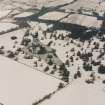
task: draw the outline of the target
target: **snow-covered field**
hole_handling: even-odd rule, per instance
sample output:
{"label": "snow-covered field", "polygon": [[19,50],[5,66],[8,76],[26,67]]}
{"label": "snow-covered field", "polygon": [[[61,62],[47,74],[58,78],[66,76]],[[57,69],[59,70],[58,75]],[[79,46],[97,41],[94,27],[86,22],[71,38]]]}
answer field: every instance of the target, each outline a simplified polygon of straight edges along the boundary
{"label": "snow-covered field", "polygon": [[1,0],[0,3],[1,1],[0,5],[0,9],[9,9],[20,8],[24,9],[35,8],[35,7],[40,8],[43,6],[45,6],[49,7],[54,6],[61,5],[65,3],[69,3],[75,0],[68,0],[70,1],[66,0],[55,0],[57,1],[53,0],[20,0],[22,1],[16,0]]}
{"label": "snow-covered field", "polygon": [[[37,8],[35,7],[40,8],[43,6],[50,7],[56,6],[55,7],[59,5],[67,4],[68,2],[69,5],[67,6],[62,6],[62,9],[69,9],[67,10],[72,9],[76,10],[79,9],[81,7],[89,8],[93,9],[97,9],[98,10],[100,8],[101,11],[101,8],[102,6],[102,11],[103,10],[105,10],[104,5],[104,3],[101,5],[101,7],[96,7],[98,6],[98,1],[100,0],[79,0],[72,4],[70,4],[69,3],[73,2],[75,0],[55,0],[57,1],[53,0],[20,0],[22,1],[16,0],[0,0],[0,10],[7,9],[7,10],[9,9],[13,9],[17,8],[20,9],[18,8],[22,9]],[[90,5],[87,5],[88,4]]]}
{"label": "snow-covered field", "polygon": [[102,86],[103,88],[102,84],[98,83],[96,83],[92,85],[85,84],[82,80],[78,80],[74,82],[73,83],[62,90],[60,91],[56,94],[49,100],[44,101],[42,104],[39,105],[105,105],[105,100],[104,102],[105,94],[105,84],[103,89]]}
{"label": "snow-covered field", "polygon": [[61,19],[62,18],[63,18],[68,15],[68,13],[58,12],[54,11],[49,13],[42,15],[44,16],[39,17],[39,19],[46,20],[53,20],[57,21]]}
{"label": "snow-covered field", "polygon": [[[28,23],[31,27],[26,27],[19,29],[18,28],[20,27],[12,22],[19,22],[20,26],[24,24],[18,20],[13,19],[22,17],[26,18],[36,13],[34,10],[40,11],[40,9],[44,6],[48,8],[43,8],[42,12],[45,12],[46,14],[42,14],[38,19],[52,20],[56,20],[65,19],[69,12],[73,9],[72,11],[76,10],[81,9],[82,6],[89,11],[91,10],[90,15],[95,10],[103,14],[104,9],[104,2],[99,6],[96,0],[76,0],[78,1],[70,0],[10,0],[0,0],[0,32],[5,32],[0,37],[0,54],[4,55],[0,57],[0,103],[3,103],[3,105],[31,105],[35,102],[42,100],[40,99],[46,98],[45,96],[57,90],[56,94],[54,94],[49,100],[45,100],[37,105],[105,105],[104,96],[105,98],[105,34],[101,35],[103,33],[97,33],[95,29],[91,27],[97,25],[101,26],[101,22],[97,22],[97,17],[87,16],[85,19],[84,15],[79,16],[74,14],[73,18],[74,22],[74,25],[76,20],[79,25],[88,26],[90,30],[83,31],[83,36],[76,33],[77,30],[75,30],[75,34],[73,31],[67,31],[64,29],[61,30],[57,29],[53,30],[53,24],[47,24],[39,22],[24,20],[24,23]],[[59,82],[67,85],[67,87],[62,88],[59,92],[58,89]],[[50,12],[47,13],[44,11],[44,9]],[[13,30],[11,33],[7,31]],[[14,28],[19,30],[14,31]],[[73,19],[67,19],[71,21]],[[9,17],[7,15],[10,13]],[[63,87],[61,83],[61,88]],[[14,62],[14,60],[18,62]],[[87,33],[90,32],[91,34]],[[67,22],[67,20],[64,21]]]}
{"label": "snow-covered field", "polygon": [[24,12],[20,14],[13,17],[16,18],[27,17],[33,15],[35,13],[29,12]]}
{"label": "snow-covered field", "polygon": [[2,56],[0,56],[0,88],[0,102],[4,104],[5,105],[32,105],[32,103],[38,100],[48,94],[56,90],[57,88],[57,87],[61,81],[60,81],[56,79],[46,75],[34,69],[30,69],[29,67],[25,67],[27,66],[15,62],[9,59]]}
{"label": "snow-covered field", "polygon": [[[15,47],[19,46],[25,33],[26,29],[22,29],[15,31],[1,35],[0,38],[0,46],[4,46],[5,51],[12,50],[12,52],[14,48],[13,47],[15,44]],[[13,40],[10,38],[14,36],[18,38],[15,40]],[[16,45],[15,43],[16,41]]]}
{"label": "snow-covered field", "polygon": [[0,18],[2,18],[8,15],[11,11],[12,10],[3,10],[1,11],[0,12]]}
{"label": "snow-covered field", "polygon": [[15,24],[9,23],[0,23],[0,33],[4,33],[14,29],[19,28],[19,26]]}

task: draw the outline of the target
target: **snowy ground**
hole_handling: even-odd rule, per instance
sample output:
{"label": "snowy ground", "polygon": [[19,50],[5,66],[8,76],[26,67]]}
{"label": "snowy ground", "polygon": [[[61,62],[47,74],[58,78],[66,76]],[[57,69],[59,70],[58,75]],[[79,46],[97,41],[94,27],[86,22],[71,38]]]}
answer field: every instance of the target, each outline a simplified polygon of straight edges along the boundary
{"label": "snowy ground", "polygon": [[[15,9],[15,8],[23,10],[21,9],[25,10],[23,9],[37,8],[35,7],[40,8],[43,6],[50,7],[55,7],[59,5],[62,5],[62,9],[69,9],[67,10],[72,9],[76,10],[79,9],[81,7],[89,8],[93,9],[97,9],[97,10],[99,9],[98,4],[98,0],[79,0],[72,4],[69,4],[69,3],[75,1],[73,0],[68,0],[70,1],[66,0],[55,0],[57,1],[53,0],[20,0],[22,1],[16,0],[0,0],[1,4],[0,2],[0,8],[1,10],[6,9]],[[69,6],[63,6],[63,4],[65,4],[68,3],[68,5]],[[102,4],[103,8],[104,10],[104,4]],[[87,5],[88,4],[90,5]]]}
{"label": "snowy ground", "polygon": [[18,15],[14,16],[14,18],[18,18],[30,16],[34,14],[35,13],[29,12],[24,12]]}
{"label": "snowy ground", "polygon": [[[4,49],[5,51],[12,50],[12,51],[16,48],[13,48],[13,46],[18,47],[19,46],[21,42],[23,37],[26,30],[27,29],[21,29],[16,31],[15,31],[1,35],[0,38],[0,46],[4,46]],[[14,36],[18,37],[17,38],[16,40],[13,40],[10,38]],[[15,43],[16,41],[16,45]]]}
{"label": "snowy ground", "polygon": [[12,10],[3,10],[5,11],[0,11],[0,18],[2,18],[8,15],[11,11]]}
{"label": "snowy ground", "polygon": [[32,103],[38,100],[48,94],[56,90],[57,88],[57,87],[61,81],[60,81],[56,79],[46,75],[33,69],[30,69],[30,68],[23,65],[10,60],[11,59],[6,58],[2,56],[0,56],[0,68],[1,66],[0,73],[0,102],[4,104],[5,105],[32,105]]}
{"label": "snowy ground", "polygon": [[41,8],[42,6],[46,6],[50,7],[53,6],[62,5],[62,4],[72,2],[74,0],[69,0],[70,1],[68,2],[68,0],[56,0],[57,1],[53,0],[20,0],[22,1],[16,0],[0,0],[1,4],[0,2],[0,9],[11,9],[18,8],[25,9],[34,8],[38,7],[36,8]]}
{"label": "snowy ground", "polygon": [[14,29],[19,28],[19,26],[15,24],[9,23],[0,23],[0,33],[5,32],[7,32]]}
{"label": "snowy ground", "polygon": [[104,96],[105,98],[105,90],[104,92],[105,84],[103,89],[102,86],[103,88],[102,84],[98,83],[96,83],[93,85],[89,85],[85,84],[82,80],[78,80],[74,82],[70,85],[59,92],[52,97],[51,100],[45,101],[41,104],[39,105],[105,105]]}
{"label": "snowy ground", "polygon": [[[105,67],[105,35],[100,37],[97,35],[92,38],[88,40],[82,41],[78,38],[76,39],[72,37],[70,32],[63,30],[55,30],[51,33],[49,32],[45,34],[41,30],[41,26],[45,31],[48,25],[43,26],[44,24],[40,22],[40,28],[38,31],[39,36],[38,37],[40,42],[46,46],[50,43],[49,47],[56,50],[56,54],[60,61],[64,63],[68,71],[70,72],[69,81],[70,84],[66,87],[53,96],[50,100],[45,101],[38,105],[96,105],[105,105],[104,99],[105,95],[105,73],[98,73],[98,69],[100,65]],[[27,59],[27,55],[33,54],[25,50],[25,46],[21,45],[21,43],[28,28],[25,28],[6,33],[0,36],[0,53],[5,56],[8,56],[12,51],[12,59],[13,59],[23,64],[20,64],[2,56],[0,56],[0,68],[1,66],[0,73],[0,102],[6,105],[32,105],[33,102],[37,101],[42,98],[46,95],[56,90],[61,81],[62,83],[59,71],[58,72],[59,67],[56,68],[56,74],[55,72],[53,66],[49,66],[45,61],[45,60],[39,57],[34,55],[33,58]],[[19,27],[12,22],[16,22],[13,17],[17,16],[18,17],[24,17],[24,18],[33,14],[34,9],[40,10],[42,6],[47,7],[47,10],[52,10],[61,9],[61,11],[68,11],[72,9],[77,10],[82,7],[90,10],[92,9],[98,11],[105,10],[104,3],[99,6],[96,0],[76,0],[78,1],[71,4],[72,0],[43,0],[0,0],[0,32],[5,32],[13,28],[13,29]],[[57,18],[54,12],[48,12],[52,15],[56,17],[53,18],[57,19],[65,17],[67,15],[57,13]],[[34,35],[37,30],[37,26],[36,28],[34,22],[31,30],[34,30],[34,32],[30,34],[31,38],[33,33]],[[85,62],[91,69],[89,70],[82,68]],[[48,65],[49,70],[43,72]],[[88,17],[88,21],[86,24],[91,22]],[[89,57],[85,58],[89,52]],[[79,76],[76,74],[79,70]],[[81,56],[76,53],[80,52]],[[42,15],[46,18],[46,14]],[[23,48],[21,52],[19,48]],[[15,58],[13,55],[15,53]]]}

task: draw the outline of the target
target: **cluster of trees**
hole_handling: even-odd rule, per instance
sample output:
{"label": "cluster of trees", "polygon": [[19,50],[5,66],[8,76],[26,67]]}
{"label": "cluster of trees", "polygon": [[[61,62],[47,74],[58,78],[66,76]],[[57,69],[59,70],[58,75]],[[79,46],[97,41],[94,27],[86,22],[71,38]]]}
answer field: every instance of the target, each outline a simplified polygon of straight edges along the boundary
{"label": "cluster of trees", "polygon": [[62,83],[59,83],[58,87],[58,91],[59,90],[65,87],[66,86]]}
{"label": "cluster of trees", "polygon": [[100,55],[96,58],[98,59],[102,58],[105,54],[105,52],[100,52]]}
{"label": "cluster of trees", "polygon": [[70,63],[68,59],[67,59],[65,63],[65,66],[66,64],[69,68],[70,64]]}
{"label": "cluster of trees", "polygon": [[84,62],[83,65],[84,70],[87,71],[92,71],[92,65],[86,62]]}
{"label": "cluster of trees", "polygon": [[7,51],[7,57],[10,58],[14,58],[15,57],[15,53],[11,51]]}
{"label": "cluster of trees", "polygon": [[84,52],[86,53],[81,53],[79,50],[77,53],[77,57],[78,56],[85,61],[88,61],[90,56],[91,58],[93,56],[92,52],[87,52],[89,53]]}
{"label": "cluster of trees", "polygon": [[105,84],[105,80],[104,80],[101,82]]}
{"label": "cluster of trees", "polygon": [[94,66],[97,66],[101,64],[101,61],[96,61],[92,60],[91,64]]}
{"label": "cluster of trees", "polygon": [[69,77],[70,73],[66,68],[64,63],[63,62],[60,66],[59,71],[60,69],[60,75],[62,76],[62,80],[66,81],[64,82],[69,82]]}
{"label": "cluster of trees", "polygon": [[[39,51],[38,49],[37,54],[43,54],[47,53],[47,52],[46,48],[40,45],[39,47]],[[34,49],[37,50],[37,49],[38,48]]]}
{"label": "cluster of trees", "polygon": [[18,38],[16,36],[12,36],[11,38],[12,40],[16,40]]}
{"label": "cluster of trees", "polygon": [[95,82],[91,79],[87,79],[85,82],[88,84],[93,84]]}
{"label": "cluster of trees", "polygon": [[33,59],[33,55],[25,54],[24,57],[26,59]]}
{"label": "cluster of trees", "polygon": [[50,99],[50,98],[52,94],[53,93],[49,93],[49,94],[45,96],[41,99],[33,103],[32,105],[37,105],[46,100],[46,99]]}
{"label": "cluster of trees", "polygon": [[23,38],[23,40],[21,44],[25,46],[28,46],[29,42],[31,42],[31,39],[27,38]]}
{"label": "cluster of trees", "polygon": [[50,35],[50,39],[53,38],[56,40],[59,40],[57,39],[61,40],[65,40],[66,38],[70,38],[71,33],[69,32],[60,33],[58,34],[56,30],[55,32]]}
{"label": "cluster of trees", "polygon": [[78,72],[74,74],[74,79],[81,78],[82,75],[80,71],[76,71]]}
{"label": "cluster of trees", "polygon": [[45,72],[49,71],[49,67],[47,65],[44,70],[44,72]]}
{"label": "cluster of trees", "polygon": [[105,67],[102,63],[98,68],[98,73],[103,74],[105,74]]}
{"label": "cluster of trees", "polygon": [[90,75],[90,79],[85,80],[85,82],[89,84],[93,84],[95,80],[95,72],[92,72]]}
{"label": "cluster of trees", "polygon": [[99,43],[98,42],[94,42],[94,49],[99,49]]}
{"label": "cluster of trees", "polygon": [[4,50],[3,52],[4,46],[1,46],[0,49],[0,54],[5,54]]}

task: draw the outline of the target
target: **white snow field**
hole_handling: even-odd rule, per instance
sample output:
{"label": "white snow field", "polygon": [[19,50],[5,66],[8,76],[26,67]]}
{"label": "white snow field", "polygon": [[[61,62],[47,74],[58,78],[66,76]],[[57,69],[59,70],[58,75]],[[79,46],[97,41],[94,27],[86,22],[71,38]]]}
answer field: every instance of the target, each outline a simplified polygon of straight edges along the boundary
{"label": "white snow field", "polygon": [[61,19],[61,22],[66,23],[76,24],[79,25],[87,27],[93,27],[100,28],[102,24],[102,20],[97,20],[97,18],[95,17],[89,16],[78,14],[71,14],[73,15],[69,15],[66,19],[65,17],[62,21]]}
{"label": "white snow field", "polygon": [[67,13],[60,12],[54,11],[52,12],[47,13],[42,16],[39,17],[39,19],[46,20],[54,20],[58,21],[59,19],[63,18],[69,14]]}
{"label": "white snow field", "polygon": [[12,10],[0,10],[0,18],[2,18],[8,15],[11,11]]}
{"label": "white snow field", "polygon": [[0,7],[1,11],[3,9],[8,9],[6,10],[10,9],[14,9],[19,8],[17,9],[21,8],[19,9],[25,9],[36,8],[36,7],[40,9],[42,6],[50,7],[53,6],[61,5],[67,3],[69,3],[75,0],[0,0]]}
{"label": "white snow field", "polygon": [[[103,92],[101,86],[102,88],[102,83],[100,86],[100,83],[96,83],[92,85],[85,84],[81,79],[79,80],[78,80],[72,83],[72,84],[60,91],[56,94],[49,100],[44,101],[42,104],[39,105],[105,105],[105,92]],[[104,88],[103,89],[104,91]]]}
{"label": "white snow field", "polygon": [[[17,22],[18,24],[19,20],[15,18],[26,18],[32,16],[36,11],[40,11],[42,7],[46,7],[47,12],[39,17],[39,19],[46,20],[52,20],[67,23],[75,24],[88,27],[94,27],[98,28],[102,25],[102,21],[97,19],[96,17],[88,16],[89,14],[84,12],[85,15],[78,14],[78,11],[76,14],[72,14],[68,16],[68,12],[72,12],[82,8],[88,10],[94,11],[95,10],[99,12],[103,15],[105,8],[105,2],[100,5],[97,2],[97,0],[55,0],[0,0],[0,35],[0,48],[0,52],[3,56],[0,55],[0,104],[7,105],[31,105],[35,102],[40,102],[41,99],[50,93],[54,92],[58,87],[59,83],[64,82],[55,78],[62,78],[59,72],[59,67],[55,67],[54,71],[54,65],[48,65],[46,58],[44,61],[43,56],[41,59],[33,53],[33,48],[29,47],[32,43],[26,46],[22,45],[22,41],[26,39],[33,41],[35,32],[38,32],[38,39],[42,44],[50,47],[56,51],[57,56],[65,65],[70,74],[67,78],[69,79],[70,84],[66,87],[62,89],[52,96],[49,100],[45,100],[37,105],[105,105],[105,70],[103,74],[99,70],[100,67],[105,69],[105,35],[101,38],[96,34],[88,40],[81,42],[80,38],[76,39],[74,38],[72,33],[65,30],[56,30],[53,32],[46,32],[50,26],[54,26],[52,24],[48,25],[44,23],[36,22],[31,22],[26,19],[27,22],[31,27],[19,29],[19,26],[13,23]],[[49,70],[46,69],[47,65],[49,68]],[[32,36],[28,36],[29,33]],[[8,16],[9,12],[11,14]],[[10,59],[5,57],[10,57]],[[92,12],[89,13],[92,15]],[[12,60],[18,61],[16,62]],[[67,73],[63,73],[67,75]],[[14,30],[11,32],[9,31]]]}
{"label": "white snow field", "polygon": [[24,12],[18,15],[14,16],[14,18],[22,18],[30,16],[34,14],[33,12]]}
{"label": "white snow field", "polygon": [[0,88],[0,102],[4,104],[5,105],[32,105],[32,103],[38,100],[48,94],[56,90],[58,85],[60,81],[56,79],[46,75],[42,73],[27,67],[21,64],[15,62],[9,59],[2,56],[0,56]]}
{"label": "white snow field", "polygon": [[0,23],[0,33],[10,31],[10,30],[18,28],[19,26],[15,24],[11,23]]}
{"label": "white snow field", "polygon": [[[19,42],[18,43],[17,47],[19,45],[20,45],[21,42],[23,37],[26,30],[27,29],[20,29],[22,30],[18,30],[8,33],[4,34],[0,36],[0,45],[2,46],[3,45],[4,46],[6,51],[11,50],[15,49],[12,47],[15,45],[15,41]],[[12,40],[11,39],[12,36],[16,36],[17,38],[18,39],[14,41]],[[8,42],[8,43],[7,44],[7,42]]]}

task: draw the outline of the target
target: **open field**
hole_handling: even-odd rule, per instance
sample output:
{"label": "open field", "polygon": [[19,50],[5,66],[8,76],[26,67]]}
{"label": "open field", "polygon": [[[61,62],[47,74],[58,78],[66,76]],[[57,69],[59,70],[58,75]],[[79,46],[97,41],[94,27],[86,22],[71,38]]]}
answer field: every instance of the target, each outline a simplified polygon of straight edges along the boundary
{"label": "open field", "polygon": [[105,2],[100,3],[95,0],[19,0],[0,0],[0,85],[0,105],[105,105],[104,99],[105,95]]}
{"label": "open field", "polygon": [[61,91],[53,97],[52,96],[51,100],[47,100],[45,101],[41,104],[39,105],[71,105],[69,104],[76,105],[85,105],[83,104],[88,105],[104,105],[105,103],[104,101],[105,93],[104,89],[105,87],[103,89],[102,86],[103,88],[102,84],[98,83],[93,84],[95,85],[91,85],[83,84],[85,83],[81,80],[79,80],[75,81],[71,86],[70,84],[68,87]]}
{"label": "open field", "polygon": [[42,97],[43,97],[48,94],[56,90],[58,86],[61,81],[58,80],[54,78],[48,76],[42,73],[37,71],[38,70],[30,69],[30,68],[23,65],[10,60],[2,56],[0,56],[0,88],[0,102],[7,105],[30,105],[34,102],[38,100]]}

